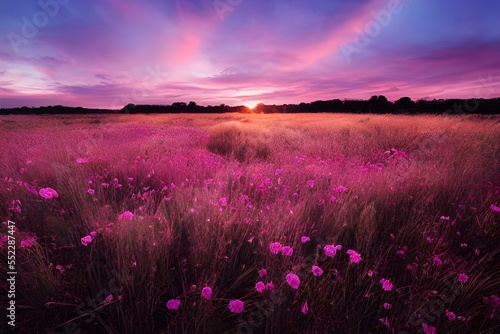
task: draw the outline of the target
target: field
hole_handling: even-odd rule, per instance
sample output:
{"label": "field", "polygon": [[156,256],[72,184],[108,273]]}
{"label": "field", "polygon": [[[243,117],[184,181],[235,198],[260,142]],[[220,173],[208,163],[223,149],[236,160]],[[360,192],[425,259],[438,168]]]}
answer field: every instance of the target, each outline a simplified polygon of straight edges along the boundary
{"label": "field", "polygon": [[[216,114],[207,115],[0,116],[0,243],[1,287],[15,296],[15,333],[454,333],[499,333],[500,327],[500,118],[431,116],[324,114]],[[9,307],[2,297],[2,307]]]}

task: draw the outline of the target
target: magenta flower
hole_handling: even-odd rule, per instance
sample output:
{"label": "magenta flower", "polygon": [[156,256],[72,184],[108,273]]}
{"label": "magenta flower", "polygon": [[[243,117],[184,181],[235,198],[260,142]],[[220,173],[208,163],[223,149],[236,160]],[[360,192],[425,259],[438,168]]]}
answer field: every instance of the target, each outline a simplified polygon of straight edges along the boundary
{"label": "magenta flower", "polygon": [[335,196],[331,196],[330,198],[330,202],[332,202],[336,201],[337,198]]}
{"label": "magenta flower", "polygon": [[385,318],[379,318],[379,321],[383,323],[386,327],[390,328],[390,322],[389,322],[387,317]]}
{"label": "magenta flower", "polygon": [[434,256],[433,260],[436,265],[440,266],[442,265],[442,261],[437,255],[435,256]]}
{"label": "magenta flower", "polygon": [[276,169],[275,174],[276,175],[278,175],[282,173],[284,171],[281,169]]}
{"label": "magenta flower", "polygon": [[207,286],[203,288],[201,293],[204,298],[207,299],[211,299],[212,295],[212,293],[213,293],[211,288]]}
{"label": "magenta flower", "polygon": [[452,312],[448,310],[446,310],[445,314],[448,319],[448,320],[452,321],[456,319],[456,315]]}
{"label": "magenta flower", "polygon": [[219,202],[222,207],[228,206],[227,205],[227,199],[224,197],[223,197],[219,199]]}
{"label": "magenta flower", "polygon": [[23,248],[31,247],[36,242],[35,238],[31,237],[28,237],[20,242],[20,247]]}
{"label": "magenta flower", "polygon": [[407,246],[403,246],[401,249],[397,250],[396,254],[398,255],[402,255],[401,256],[405,254],[405,253],[408,249],[408,247]]}
{"label": "magenta flower", "polygon": [[350,261],[353,263],[359,263],[362,259],[360,254],[353,250],[348,249],[346,253],[350,256]]}
{"label": "magenta flower", "polygon": [[285,256],[291,257],[293,254],[293,248],[289,246],[283,246],[281,249],[282,254]]}
{"label": "magenta flower", "polygon": [[392,308],[392,304],[388,303],[384,303],[383,305],[384,309],[388,309],[387,310]]}
{"label": "magenta flower", "polygon": [[441,216],[440,219],[440,220],[444,220],[449,221],[450,220],[450,216],[446,216],[445,218],[445,216]]}
{"label": "magenta flower", "polygon": [[266,269],[261,269],[257,271],[259,272],[258,273],[260,277],[262,277],[266,275],[267,275],[267,273]]}
{"label": "magenta flower", "polygon": [[342,248],[342,246],[340,245],[334,246],[336,245],[325,245],[324,248],[323,247],[326,256],[331,257],[333,258],[336,254],[337,250],[341,250]]}
{"label": "magenta flower", "polygon": [[76,162],[80,164],[84,164],[88,162],[88,159],[84,158],[78,158],[77,157]]}
{"label": "magenta flower", "polygon": [[313,186],[314,188],[314,180],[308,180],[306,183],[307,186],[312,188]]}
{"label": "magenta flower", "polygon": [[425,324],[427,323],[422,323],[423,331],[424,329],[424,334],[436,334],[436,328],[430,325]]}
{"label": "magenta flower", "polygon": [[346,191],[347,189],[347,188],[343,186],[339,186],[335,188],[334,187],[334,191],[338,193],[341,193]]}
{"label": "magenta flower", "polygon": [[319,267],[314,265],[312,267],[312,271],[314,276],[321,276],[323,274],[323,270]]}
{"label": "magenta flower", "polygon": [[95,192],[94,189],[89,188],[87,191],[87,193],[91,194],[92,196]]}
{"label": "magenta flower", "polygon": [[167,300],[166,307],[169,309],[173,310],[177,310],[181,303],[181,301],[176,299],[172,299],[168,301]]}
{"label": "magenta flower", "polygon": [[266,290],[267,290],[271,291],[275,289],[274,283],[271,281],[267,283],[266,286]]}
{"label": "magenta flower", "polygon": [[302,236],[301,238],[301,242],[304,243],[311,241],[309,240],[311,239],[307,236]]}
{"label": "magenta flower", "polygon": [[500,207],[496,206],[493,204],[491,204],[490,208],[495,212],[500,212]]}
{"label": "magenta flower", "polygon": [[238,300],[231,300],[229,303],[229,307],[230,311],[236,314],[240,314],[241,313],[244,311],[244,304],[242,301]]}
{"label": "magenta flower", "polygon": [[282,247],[281,243],[277,242],[274,242],[270,244],[269,248],[272,254],[277,254],[281,251]]}
{"label": "magenta flower", "polygon": [[263,293],[266,288],[266,286],[262,281],[258,281],[260,282],[257,282],[255,286],[256,290],[260,293]]}
{"label": "magenta flower", "polygon": [[286,280],[290,287],[291,287],[294,289],[298,289],[298,288],[300,284],[300,280],[298,276],[292,273],[290,273],[286,275]]}
{"label": "magenta flower", "polygon": [[50,199],[54,197],[58,197],[58,193],[53,189],[49,187],[45,188],[43,188],[39,190],[39,195],[42,197],[46,199]]}
{"label": "magenta flower", "polygon": [[309,309],[308,306],[308,304],[306,300],[301,309],[301,311],[303,314],[307,314]]}
{"label": "magenta flower", "polygon": [[87,244],[92,242],[92,237],[89,235],[86,236],[81,238],[81,241],[82,245],[87,246],[89,245]]}
{"label": "magenta flower", "polygon": [[209,178],[211,179],[208,179],[204,180],[204,184],[207,185],[211,184],[213,181],[213,179]]}
{"label": "magenta flower", "polygon": [[458,281],[463,284],[467,282],[469,278],[469,276],[463,273],[459,273],[461,274],[458,274]]}
{"label": "magenta flower", "polygon": [[390,281],[390,280],[382,278],[380,281],[380,282],[382,285],[383,290],[390,291],[393,289],[393,285]]}
{"label": "magenta flower", "polygon": [[123,213],[119,216],[119,220],[132,220],[134,216],[133,212],[127,211]]}

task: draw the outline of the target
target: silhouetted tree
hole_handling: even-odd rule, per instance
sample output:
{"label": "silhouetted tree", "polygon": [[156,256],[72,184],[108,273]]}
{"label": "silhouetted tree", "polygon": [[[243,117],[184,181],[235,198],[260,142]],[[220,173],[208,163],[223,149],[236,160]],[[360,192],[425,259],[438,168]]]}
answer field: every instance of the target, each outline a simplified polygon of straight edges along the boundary
{"label": "silhouetted tree", "polygon": [[395,102],[396,107],[399,109],[406,110],[413,108],[415,104],[415,102],[410,99],[412,98],[407,97],[403,97],[401,98]]}

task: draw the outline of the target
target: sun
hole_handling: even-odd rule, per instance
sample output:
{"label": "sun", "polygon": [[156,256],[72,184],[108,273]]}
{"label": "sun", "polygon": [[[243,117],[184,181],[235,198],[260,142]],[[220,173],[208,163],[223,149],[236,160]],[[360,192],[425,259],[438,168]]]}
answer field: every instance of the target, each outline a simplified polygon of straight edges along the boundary
{"label": "sun", "polygon": [[262,103],[262,101],[249,101],[245,103],[244,102],[244,106],[248,107],[248,108],[253,110],[259,103]]}

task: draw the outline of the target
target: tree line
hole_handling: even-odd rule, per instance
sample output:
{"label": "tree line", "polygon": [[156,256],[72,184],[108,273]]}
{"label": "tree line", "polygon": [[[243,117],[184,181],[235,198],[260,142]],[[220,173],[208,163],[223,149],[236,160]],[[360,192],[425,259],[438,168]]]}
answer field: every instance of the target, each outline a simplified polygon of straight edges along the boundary
{"label": "tree line", "polygon": [[344,99],[320,100],[308,103],[274,105],[268,105],[261,103],[252,109],[245,106],[229,106],[225,104],[202,106],[193,101],[189,102],[176,102],[169,105],[142,105],[128,104],[120,110],[73,107],[68,107],[59,105],[38,107],[4,108],[0,109],[0,114],[86,114],[109,113],[120,113],[124,114],[133,113],[222,113],[230,112],[251,113],[307,113],[330,112],[390,114],[476,114],[491,115],[500,113],[500,98],[482,99],[438,99],[428,100],[422,99],[415,101],[408,97],[403,97],[394,102],[389,101],[384,95],[374,95],[368,100],[355,100]]}

